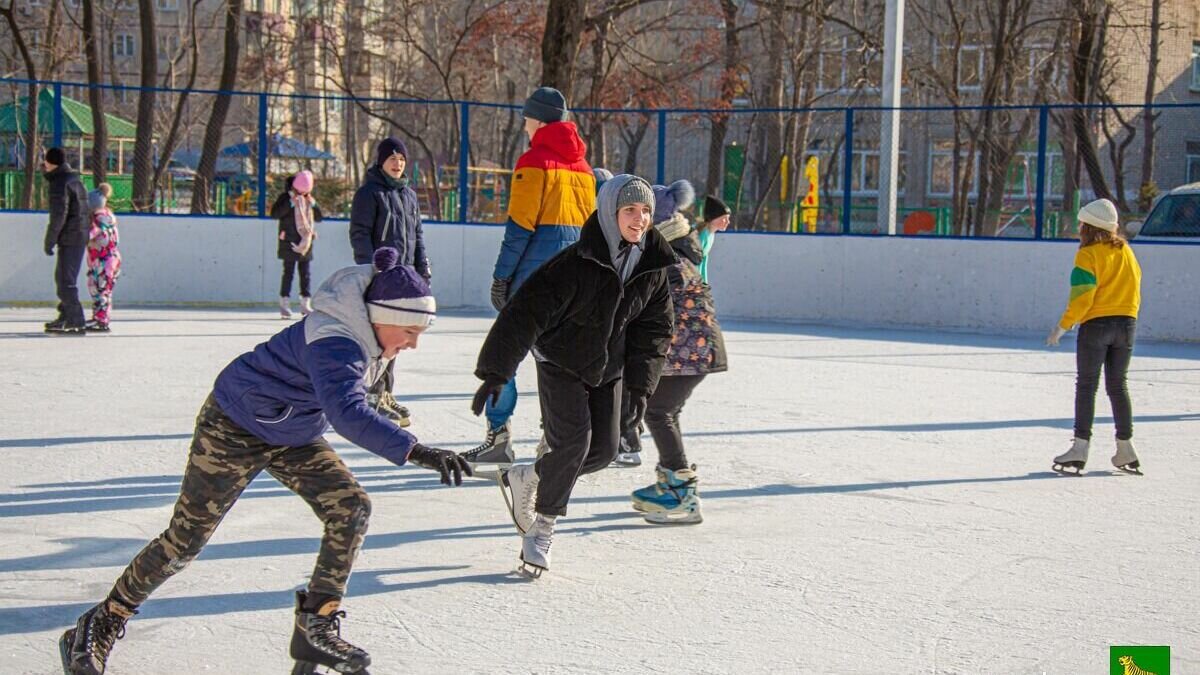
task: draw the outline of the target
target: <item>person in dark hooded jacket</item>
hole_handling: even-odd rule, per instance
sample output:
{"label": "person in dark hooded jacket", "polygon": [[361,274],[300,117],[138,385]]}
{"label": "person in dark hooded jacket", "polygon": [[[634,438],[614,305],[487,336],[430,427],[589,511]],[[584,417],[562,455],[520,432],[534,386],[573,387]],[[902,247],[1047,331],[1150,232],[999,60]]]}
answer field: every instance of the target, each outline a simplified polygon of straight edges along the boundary
{"label": "person in dark hooded jacket", "polygon": [[290,651],[298,672],[312,673],[316,664],[344,673],[363,673],[370,662],[368,653],[339,637],[340,605],[354,561],[364,539],[371,508],[367,494],[323,434],[329,426],[347,440],[397,465],[410,463],[439,472],[443,483],[458,485],[471,469],[454,452],[425,446],[365,404],[366,387],[401,350],[416,348],[420,337],[433,320],[436,306],[427,284],[409,267],[397,266],[396,250],[384,247],[376,254],[374,266],[347,267],[331,275],[313,297],[313,312],[232,361],[217,377],[212,392],[200,409],[176,507],[168,528],[137,553],[104,600],[83,614],[59,641],[64,673],[103,673],[115,641],[123,637],[126,622],[152,593],[194,559],[247,486],[264,470],[306,501],[325,526],[313,574],[305,591],[298,592]]}
{"label": "person in dark hooded jacket", "polygon": [[[408,160],[406,145],[399,139],[390,136],[377,145],[375,163],[366,173],[363,183],[355,193],[352,203],[349,231],[350,240],[356,264],[369,264],[375,251],[382,247],[393,247],[400,252],[399,264],[414,268],[427,282],[431,280],[431,267],[426,254],[418,198],[405,176]],[[369,393],[369,402],[379,411],[406,428],[410,423],[409,411],[393,398],[394,374],[390,364],[384,376],[380,378]]]}
{"label": "person in dark hooded jacket", "polygon": [[537,268],[501,310],[481,349],[475,374],[483,381],[472,402],[473,413],[481,415],[486,400],[498,397],[525,355],[532,350],[536,361],[540,402],[548,452],[532,464],[516,464],[500,478],[515,523],[523,537],[521,557],[527,572],[536,576],[549,567],[550,544],[556,518],[563,515],[578,476],[600,470],[613,460],[618,450],[623,388],[629,390],[636,409],[644,411],[647,398],[657,384],[669,345],[673,320],[666,272],[676,259],[666,241],[651,228],[654,195],[647,181],[625,173],[606,182],[597,198],[598,208],[583,225],[579,240]]}
{"label": "person in dark hooded jacket", "polygon": [[43,248],[46,256],[54,256],[57,247],[55,274],[56,293],[58,298],[57,317],[44,325],[46,332],[81,336],[86,334],[83,308],[78,296],[78,280],[90,234],[90,210],[87,206],[87,191],[78,175],[66,161],[64,150],[55,146],[46,151],[43,163],[44,174],[48,183],[49,217]]}

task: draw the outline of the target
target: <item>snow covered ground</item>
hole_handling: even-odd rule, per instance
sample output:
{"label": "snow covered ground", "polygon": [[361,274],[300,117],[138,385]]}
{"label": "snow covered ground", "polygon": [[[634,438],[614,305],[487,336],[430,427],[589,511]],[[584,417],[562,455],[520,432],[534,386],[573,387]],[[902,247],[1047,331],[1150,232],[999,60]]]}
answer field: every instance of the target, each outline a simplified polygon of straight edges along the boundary
{"label": "snow covered ground", "polygon": [[[700,466],[705,523],[690,527],[653,527],[629,510],[627,494],[651,480],[651,468],[607,470],[582,480],[554,541],[553,570],[536,583],[513,576],[519,543],[494,483],[478,480],[458,489],[441,488],[423,469],[394,467],[334,437],[334,442],[374,498],[371,529],[352,580],[343,634],[373,654],[373,673],[745,673],[1107,673],[1109,644],[1170,644],[1175,673],[1200,672],[1200,471],[1195,452],[1200,430],[1200,345],[1140,344],[1129,375],[1145,478],[1110,472],[1112,424],[1101,392],[1093,457],[1082,479],[1050,473],[1051,458],[1070,443],[1074,371],[1073,340],[1052,351],[1037,338],[727,322],[731,371],[705,381],[684,412],[689,455]],[[41,336],[46,310],[0,310],[0,673],[57,673],[56,638],[80,613],[103,596],[130,558],[168,523],[196,412],[221,367],[283,325],[265,310],[117,309],[113,335],[73,339]],[[113,653],[109,673],[287,673],[292,594],[311,570],[321,528],[305,505],[265,474],[253,484],[198,559],[146,603]],[[468,412],[476,351],[491,320],[483,316],[442,316],[416,352],[401,354],[396,395],[414,411],[415,431],[424,442],[465,450],[482,438],[482,423]],[[533,369],[525,364],[515,425],[520,455],[530,458],[539,433]]]}

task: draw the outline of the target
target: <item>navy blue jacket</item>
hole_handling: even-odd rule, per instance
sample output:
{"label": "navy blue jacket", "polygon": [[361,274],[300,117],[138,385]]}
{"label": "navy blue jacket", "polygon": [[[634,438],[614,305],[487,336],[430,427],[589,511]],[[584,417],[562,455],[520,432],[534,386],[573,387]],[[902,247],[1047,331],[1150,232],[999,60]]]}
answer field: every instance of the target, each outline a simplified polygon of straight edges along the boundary
{"label": "navy blue jacket", "polygon": [[314,313],[286,328],[233,361],[216,377],[214,395],[222,410],[236,423],[268,444],[293,447],[309,444],[321,437],[329,426],[347,440],[398,465],[403,464],[417,439],[366,405],[367,385],[381,374],[388,361],[383,360],[368,321],[362,294],[372,275],[371,267],[361,266],[341,270],[329,278],[313,297]]}
{"label": "navy blue jacket", "polygon": [[354,194],[351,211],[349,233],[356,264],[370,264],[376,249],[386,246],[395,247],[400,253],[399,264],[410,266],[427,279],[430,275],[429,262],[425,250],[419,205],[416,193],[405,183],[401,184],[391,181],[378,166],[368,169],[363,183]]}

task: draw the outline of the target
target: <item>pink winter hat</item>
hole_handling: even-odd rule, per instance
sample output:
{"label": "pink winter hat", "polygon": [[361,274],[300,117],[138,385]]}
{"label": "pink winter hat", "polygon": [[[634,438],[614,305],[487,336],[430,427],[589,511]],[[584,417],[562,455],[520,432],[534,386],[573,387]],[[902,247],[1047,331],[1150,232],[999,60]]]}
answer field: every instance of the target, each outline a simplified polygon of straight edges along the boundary
{"label": "pink winter hat", "polygon": [[314,186],[314,178],[312,173],[308,170],[302,170],[293,177],[292,187],[297,193],[304,194],[310,193]]}

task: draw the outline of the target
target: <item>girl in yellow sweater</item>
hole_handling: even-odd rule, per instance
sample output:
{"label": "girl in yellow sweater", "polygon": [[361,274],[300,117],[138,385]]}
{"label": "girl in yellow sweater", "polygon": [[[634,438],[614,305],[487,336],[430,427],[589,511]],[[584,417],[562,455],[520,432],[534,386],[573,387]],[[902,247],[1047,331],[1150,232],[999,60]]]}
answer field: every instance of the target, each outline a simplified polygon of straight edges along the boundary
{"label": "girl in yellow sweater", "polygon": [[1132,442],[1132,409],[1126,381],[1126,376],[1135,340],[1136,322],[1140,301],[1141,271],[1133,251],[1118,230],[1118,213],[1111,201],[1101,199],[1085,205],[1078,215],[1080,245],[1070,277],[1070,299],[1066,310],[1047,338],[1047,345],[1057,346],[1062,335],[1074,325],[1079,324],[1076,355],[1077,373],[1073,446],[1069,451],[1055,458],[1053,468],[1058,472],[1078,474],[1086,465],[1094,415],[1095,399],[1102,367],[1115,422],[1117,451],[1112,460],[1113,465],[1123,471],[1140,474],[1140,463]]}

